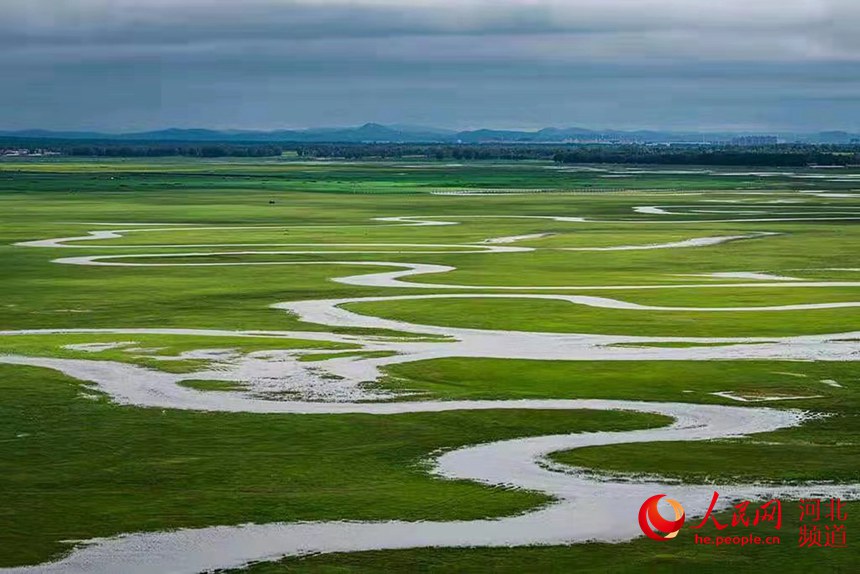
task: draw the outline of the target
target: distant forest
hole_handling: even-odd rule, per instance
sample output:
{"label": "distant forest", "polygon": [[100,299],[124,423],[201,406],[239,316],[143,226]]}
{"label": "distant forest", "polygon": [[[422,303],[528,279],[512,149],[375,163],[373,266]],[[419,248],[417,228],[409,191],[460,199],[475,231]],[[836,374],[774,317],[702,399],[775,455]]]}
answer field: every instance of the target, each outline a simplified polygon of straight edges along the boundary
{"label": "distant forest", "polygon": [[270,144],[98,141],[0,138],[0,156],[5,155],[46,152],[75,157],[192,157],[209,158],[242,157],[260,158],[279,157],[288,152],[302,158],[351,159],[414,159],[448,161],[475,160],[551,160],[558,163],[617,164],[639,164],[735,166],[800,167],[814,165],[860,166],[860,145],[834,145],[786,144],[754,146],[711,145],[559,144],[437,144],[357,143],[302,144],[294,143]]}
{"label": "distant forest", "polygon": [[40,151],[55,152],[61,155],[77,157],[113,157],[117,158],[152,157],[196,157],[207,158],[230,157],[274,157],[283,155],[284,148],[278,145],[260,144],[251,145],[207,143],[150,143],[144,142],[131,144],[127,142],[95,142],[40,140],[4,140],[0,137],[0,153],[4,150],[10,151],[25,150],[33,154]]}

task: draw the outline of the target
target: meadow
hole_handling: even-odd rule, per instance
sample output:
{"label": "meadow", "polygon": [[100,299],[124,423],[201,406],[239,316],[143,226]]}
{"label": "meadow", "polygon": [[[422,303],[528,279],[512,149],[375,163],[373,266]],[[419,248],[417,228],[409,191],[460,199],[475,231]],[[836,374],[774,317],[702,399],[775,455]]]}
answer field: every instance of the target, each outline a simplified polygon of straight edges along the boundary
{"label": "meadow", "polygon": [[[337,544],[220,562],[213,569],[259,572],[567,572],[720,571],[850,572],[859,559],[858,502],[847,502],[847,548],[798,548],[798,492],[860,500],[860,298],[860,173],[850,169],[789,171],[558,166],[539,162],[303,162],[288,158],[276,160],[0,160],[0,388],[0,572],[63,571],[83,541],[126,534],[270,523],[351,525],[454,523],[527,516],[567,499],[555,492],[434,471],[440,460],[476,445],[514,443],[520,438],[605,436],[614,441],[550,452],[533,463],[594,482],[688,493],[734,486],[751,496],[786,488],[782,545],[718,548],[694,544],[690,529],[663,543],[642,538],[629,508],[614,540],[601,536],[506,544],[373,546],[347,552]],[[684,408],[737,418],[755,428],[757,419],[802,412],[797,424],[763,426],[761,432],[734,434],[727,427],[708,436],[666,430]],[[690,523],[701,520],[701,500],[684,501]],[[118,566],[108,545],[104,563],[87,563],[106,572]],[[553,401],[615,401],[567,408]],[[627,433],[665,432],[649,442]],[[591,518],[571,512],[571,524]],[[326,411],[341,402],[353,410]]]}

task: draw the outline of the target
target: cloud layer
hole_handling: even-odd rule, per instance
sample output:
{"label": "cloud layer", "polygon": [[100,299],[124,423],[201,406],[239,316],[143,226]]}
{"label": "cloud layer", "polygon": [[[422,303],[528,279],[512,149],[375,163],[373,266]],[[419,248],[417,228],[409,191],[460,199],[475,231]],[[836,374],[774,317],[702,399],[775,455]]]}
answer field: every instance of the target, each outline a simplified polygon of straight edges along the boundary
{"label": "cloud layer", "polygon": [[371,121],[430,123],[458,127],[486,124],[516,126],[581,124],[598,127],[748,127],[752,129],[860,128],[860,33],[860,3],[853,0],[437,0],[247,0],[240,2],[193,0],[0,0],[0,74],[13,80],[0,94],[0,128],[38,127],[136,129],[169,125],[268,128]]}

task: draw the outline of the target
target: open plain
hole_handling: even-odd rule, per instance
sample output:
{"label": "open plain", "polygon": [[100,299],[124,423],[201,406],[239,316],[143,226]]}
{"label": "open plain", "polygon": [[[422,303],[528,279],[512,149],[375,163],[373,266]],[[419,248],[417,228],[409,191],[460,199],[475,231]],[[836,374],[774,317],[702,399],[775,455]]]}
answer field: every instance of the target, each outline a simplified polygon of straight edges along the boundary
{"label": "open plain", "polygon": [[[285,160],[0,161],[0,257],[4,272],[0,313],[0,504],[0,572],[199,572],[245,568],[252,572],[500,571],[723,571],[728,567],[808,572],[826,560],[830,571],[853,571],[860,553],[860,389],[860,174],[850,169],[780,171],[577,168],[538,162],[305,162]],[[643,538],[636,517],[643,500],[662,492],[683,503],[690,524],[700,522],[716,489],[720,521],[731,521],[731,501],[783,499],[782,545],[737,549],[695,545],[691,529],[660,543]],[[847,548],[799,548],[797,499],[840,498],[847,517]],[[773,524],[749,529],[770,535]]]}

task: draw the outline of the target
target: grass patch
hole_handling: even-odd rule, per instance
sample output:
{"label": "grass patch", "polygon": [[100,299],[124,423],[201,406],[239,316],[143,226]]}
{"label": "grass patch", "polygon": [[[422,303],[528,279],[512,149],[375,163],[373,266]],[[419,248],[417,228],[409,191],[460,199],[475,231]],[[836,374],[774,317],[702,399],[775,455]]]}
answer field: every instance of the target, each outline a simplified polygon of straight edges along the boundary
{"label": "grass patch", "polygon": [[648,311],[596,308],[562,301],[506,298],[470,299],[407,300],[346,304],[343,308],[363,314],[417,324],[438,325],[465,328],[546,332],[612,334],[625,335],[710,337],[779,336],[849,332],[855,330],[860,323],[860,308],[822,309],[797,311],[745,312]]}
{"label": "grass patch", "polygon": [[525,411],[463,412],[385,416],[359,415],[266,415],[193,412],[115,406],[102,399],[95,401],[77,399],[81,386],[51,371],[0,365],[0,390],[5,398],[0,408],[0,516],[9,527],[0,532],[0,566],[43,562],[69,547],[62,540],[78,540],[127,532],[254,522],[351,519],[372,520],[395,519],[418,520],[473,519],[521,512],[547,501],[541,494],[489,488],[468,482],[433,479],[419,463],[438,449],[517,437],[568,432],[635,429],[666,424],[666,418],[638,413]]}
{"label": "grass patch", "polygon": [[[676,538],[664,544],[642,538],[622,544],[582,544],[564,546],[501,548],[431,548],[320,555],[289,559],[278,562],[257,564],[231,573],[270,574],[298,573],[305,574],[368,574],[380,572],[403,573],[417,572],[439,574],[445,573],[478,574],[489,572],[504,574],[520,574],[524,572],[542,572],[564,574],[572,572],[593,574],[670,573],[694,572],[720,574],[727,572],[777,572],[795,574],[824,571],[836,574],[850,574],[855,572],[860,553],[850,533],[860,530],[860,503],[847,503],[842,507],[849,514],[845,524],[849,539],[847,548],[798,548],[799,510],[791,501],[783,501],[783,527],[778,531],[771,525],[744,528],[741,532],[763,536],[780,536],[781,544],[739,547],[696,545],[693,538],[694,533],[713,538],[728,531],[718,532],[711,524],[697,531],[684,527]],[[721,523],[731,522],[729,513],[717,515]]]}
{"label": "grass patch", "polygon": [[208,380],[182,380],[176,384],[197,390],[206,391],[240,391],[244,389],[244,386],[238,383],[226,381]]}
{"label": "grass patch", "polygon": [[81,334],[19,335],[0,338],[0,353],[34,356],[45,356],[74,359],[104,360],[128,363],[177,374],[192,373],[206,368],[211,364],[210,360],[191,358],[181,358],[182,353],[204,349],[217,350],[229,350],[244,354],[258,351],[304,349],[356,349],[355,345],[296,339],[265,337],[224,337],[191,335],[97,334]]}
{"label": "grass patch", "polygon": [[355,357],[364,359],[389,357],[397,354],[396,352],[382,351],[366,351],[362,352],[323,353],[304,354],[297,360],[304,362],[319,362],[338,358]]}
{"label": "grass patch", "polygon": [[[860,366],[855,362],[734,361],[548,361],[468,358],[445,358],[389,366],[387,385],[398,389],[423,391],[442,399],[593,398],[709,403],[736,405],[741,403],[709,393],[728,391],[744,394],[804,396],[822,395],[822,398],[791,401],[781,405],[827,412],[853,413],[860,404]],[[839,389],[825,384],[823,380],[833,380],[842,385]],[[767,405],[780,406],[781,402]]]}

